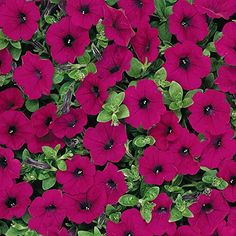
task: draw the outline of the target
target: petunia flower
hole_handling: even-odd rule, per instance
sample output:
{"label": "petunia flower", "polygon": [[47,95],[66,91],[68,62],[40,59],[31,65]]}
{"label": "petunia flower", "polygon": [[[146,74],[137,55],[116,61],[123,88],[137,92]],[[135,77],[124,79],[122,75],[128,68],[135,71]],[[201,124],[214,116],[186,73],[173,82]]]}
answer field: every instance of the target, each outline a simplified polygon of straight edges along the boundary
{"label": "petunia flower", "polygon": [[83,193],[75,195],[71,195],[65,194],[65,203],[67,207],[67,213],[66,213],[69,219],[77,224],[85,223],[88,224],[90,223],[102,214],[105,209],[106,201],[107,201],[106,194],[103,188],[102,189],[97,186],[93,186],[93,187],[89,189],[86,193]]}
{"label": "petunia flower", "polygon": [[215,134],[206,133],[206,141],[203,142],[203,150],[200,161],[202,166],[205,166],[209,168],[217,168],[222,160],[226,159],[230,160],[235,153],[236,143],[236,142],[233,138],[234,134],[233,130],[229,129],[221,133]]}
{"label": "petunia flower", "polygon": [[26,143],[27,143],[32,136],[32,129],[31,124],[28,118],[22,112],[18,111],[7,111],[1,114],[0,115],[0,121],[1,119],[0,128],[0,144],[3,144],[10,148],[14,150],[18,150]]}
{"label": "petunia flower", "polygon": [[50,48],[51,53],[52,57],[57,63],[62,64],[69,62],[73,63],[76,57],[83,55],[86,46],[88,46],[90,42],[88,30],[82,28],[71,23],[71,18],[67,16],[56,23],[52,24],[49,28],[46,34],[46,41]]}
{"label": "petunia flower", "polygon": [[193,105],[188,108],[191,113],[189,119],[191,126],[198,132],[203,133],[208,132],[213,133],[217,133],[224,132],[228,128],[230,120],[230,105],[227,103],[225,94],[215,90],[209,89],[204,92],[206,93],[198,92],[193,96]]}
{"label": "petunia flower", "polygon": [[10,72],[11,70],[12,57],[8,50],[9,49],[4,48],[6,49],[0,50],[0,75],[4,75]]}
{"label": "petunia flower", "polygon": [[104,17],[103,24],[105,28],[105,36],[110,40],[114,40],[114,42],[118,45],[123,46],[127,46],[130,40],[135,34],[131,26],[129,21],[124,13],[124,11],[120,9],[116,9],[108,6],[104,8]]}
{"label": "petunia flower", "polygon": [[138,28],[142,25],[146,25],[149,21],[149,16],[151,16],[154,12],[155,10],[154,1],[146,0],[119,0],[118,2],[118,6],[124,10],[126,15],[129,20],[132,27],[134,28]]}
{"label": "petunia flower", "polygon": [[144,181],[149,184],[162,185],[164,181],[170,182],[175,176],[177,172],[177,170],[174,165],[174,160],[171,155],[170,153],[166,152],[159,151],[157,147],[151,146],[144,150],[144,154],[143,155],[139,160],[139,172],[143,177],[144,175]]}
{"label": "petunia flower", "polygon": [[165,55],[166,61],[164,67],[167,72],[167,81],[177,81],[183,88],[187,90],[196,89],[200,87],[202,82],[202,79],[207,76],[210,72],[211,68],[211,63],[210,58],[202,54],[202,49],[194,43],[190,41],[186,41],[182,43],[178,43],[172,47],[170,47],[165,51]]}
{"label": "petunia flower", "polygon": [[66,4],[66,11],[69,16],[71,16],[71,20],[74,25],[82,27],[87,29],[91,28],[92,25],[96,25],[99,19],[103,17],[103,8],[105,4],[104,5],[104,0],[79,0],[81,1],[75,0],[68,0]]}
{"label": "petunia flower", "polygon": [[95,177],[95,185],[100,187],[103,188],[107,195],[107,204],[116,204],[121,196],[126,193],[127,189],[127,184],[126,186],[124,175],[116,166],[111,163],[108,163],[103,171],[98,171]]}
{"label": "petunia flower", "polygon": [[190,226],[188,225],[184,225],[179,227],[178,228],[176,232],[176,236],[187,236],[185,235],[190,236],[202,236],[202,235],[198,229]]}
{"label": "petunia flower", "polygon": [[227,203],[223,197],[221,192],[217,190],[212,190],[209,196],[207,195],[201,194],[197,201],[191,205],[189,209],[193,213],[194,217],[192,218],[188,218],[188,221],[191,226],[197,228],[201,231],[202,235],[205,235],[212,234],[217,227],[224,219],[229,212],[230,209]]}
{"label": "petunia flower", "polygon": [[143,220],[141,215],[139,211],[135,208],[131,208],[124,211],[121,215],[121,219],[119,223],[115,223],[111,221],[107,221],[106,234],[108,236],[128,236],[132,235],[137,236],[150,236],[152,235],[147,226],[147,223]]}
{"label": "petunia flower", "polygon": [[52,189],[44,192],[42,196],[38,197],[35,198],[32,202],[29,208],[29,212],[31,216],[31,217],[28,223],[28,227],[33,230],[37,231],[39,233],[44,235],[48,235],[48,231],[55,228],[59,230],[61,227],[64,219],[66,215],[66,209],[67,207],[65,203],[65,200],[60,190]]}
{"label": "petunia flower", "polygon": [[35,32],[37,31],[38,27],[38,22],[40,18],[40,13],[38,8],[34,2],[25,0],[8,0],[1,6],[0,13],[0,25],[2,28],[3,33],[13,40],[30,40]]}
{"label": "petunia flower", "polygon": [[90,160],[86,157],[82,157],[78,155],[74,155],[72,159],[70,160],[66,160],[66,164],[67,168],[66,171],[62,171],[58,170],[56,174],[56,176],[57,182],[63,185],[63,191],[66,193],[73,195],[80,193],[84,193],[88,191],[88,190],[94,183],[94,182],[96,171],[94,164],[90,162]]}
{"label": "petunia flower", "polygon": [[66,138],[71,138],[82,132],[84,127],[87,123],[87,117],[85,113],[82,109],[78,108],[79,109],[73,109],[72,107],[68,113],[64,114],[63,114],[54,121],[51,126],[52,126],[52,130],[53,134],[59,138],[68,137]]}
{"label": "petunia flower", "polygon": [[130,116],[126,120],[127,123],[136,128],[141,126],[145,129],[148,129],[159,122],[162,114],[164,114],[166,109],[163,103],[161,92],[158,89],[156,84],[151,80],[146,79],[142,79],[137,82],[136,86],[131,86],[126,89],[125,94],[124,104],[129,108]]}
{"label": "petunia flower", "polygon": [[124,125],[120,124],[119,126],[111,126],[110,121],[105,123],[98,123],[95,128],[88,128],[84,136],[83,142],[84,146],[88,149],[95,165],[105,165],[107,161],[114,162],[119,162],[125,154],[125,144],[127,140],[126,130]]}
{"label": "petunia flower", "polygon": [[188,130],[184,129],[183,128],[181,135],[174,143],[170,145],[169,150],[171,154],[175,160],[175,164],[177,168],[178,172],[178,174],[182,174],[184,175],[188,174],[191,175],[195,175],[198,171],[200,167],[200,165],[198,159],[200,158],[202,151],[202,145],[198,139],[195,135],[188,132]]}
{"label": "petunia flower", "polygon": [[125,47],[119,46],[115,44],[111,44],[113,45],[109,45],[103,52],[101,61],[96,62],[97,71],[97,75],[99,75],[107,85],[112,86],[114,86],[116,82],[118,82],[122,80],[122,76],[124,71],[128,71],[130,68],[130,63],[133,56],[130,50],[129,50]]}
{"label": "petunia flower", "polygon": [[34,112],[31,116],[31,123],[34,130],[35,135],[38,137],[42,137],[48,134],[51,130],[51,126],[54,121],[55,121],[56,117],[57,108],[55,104],[54,103],[50,103],[40,108]]}
{"label": "petunia flower", "polygon": [[107,91],[108,87],[106,83],[104,83],[104,80],[98,76],[90,73],[81,83],[79,87],[76,92],[76,98],[82,107],[86,114],[93,115],[95,115],[99,113],[101,109],[103,104],[108,97],[108,93]]}
{"label": "petunia flower", "polygon": [[170,217],[170,212],[172,204],[172,200],[168,197],[166,193],[162,193],[157,196],[157,197],[153,202],[156,204],[153,210],[152,215],[152,219],[150,223],[149,224],[149,228],[152,233],[152,235],[166,235],[164,234],[171,235],[175,235],[176,228],[176,224],[173,222],[170,223],[169,221]]}
{"label": "petunia flower", "polygon": [[[236,66],[236,32],[235,34],[236,28],[236,22],[230,22],[226,24],[225,25],[222,32],[223,34],[223,36],[217,41],[215,43],[216,50],[219,55],[223,57],[224,57],[225,62],[230,65]],[[235,4],[236,6],[236,1]]]}
{"label": "petunia flower", "polygon": [[62,227],[60,230],[56,229],[52,230],[54,229],[49,229],[48,234],[48,235],[53,236],[70,236],[68,230],[66,228]]}
{"label": "petunia flower", "polygon": [[24,99],[20,90],[16,88],[12,87],[13,88],[7,88],[0,92],[0,113],[2,113],[6,111],[12,110],[16,110],[22,107],[24,103]]}
{"label": "petunia flower", "polygon": [[201,41],[207,36],[208,32],[208,26],[206,21],[206,17],[202,14],[198,12],[194,5],[191,4],[185,0],[179,0],[174,4],[173,8],[173,12],[174,13],[169,16],[169,31],[176,36],[179,41],[182,42],[187,40],[195,42],[200,41]]}
{"label": "petunia flower", "polygon": [[221,66],[218,71],[218,76],[215,81],[215,84],[218,85],[218,86],[222,92],[228,92],[231,94],[235,94],[236,92],[236,80],[235,76],[236,72],[236,68],[225,65],[226,66]]}
{"label": "petunia flower", "polygon": [[0,218],[3,219],[10,220],[14,217],[19,218],[23,216],[25,212],[31,201],[30,198],[33,192],[33,190],[30,184],[26,182],[14,183],[12,180],[5,178],[1,180],[0,193]]}
{"label": "petunia flower", "polygon": [[155,61],[158,56],[158,48],[160,44],[160,41],[158,37],[158,31],[156,28],[152,28],[148,23],[145,24],[140,26],[137,31],[136,35],[130,40],[131,44],[134,49],[135,53],[136,53],[139,60],[143,63],[147,62],[145,61],[151,62]]}
{"label": "petunia flower", "polygon": [[39,56],[30,52],[28,50],[24,56],[22,56],[22,66],[17,67],[15,71],[14,72],[13,77],[16,82],[18,86],[23,87],[23,89],[26,95],[32,100],[40,98],[43,95],[50,95],[50,91],[52,86],[53,81],[54,69],[53,65],[51,61],[47,59],[41,59],[40,56]]}
{"label": "petunia flower", "polygon": [[3,180],[8,178],[13,179],[19,178],[20,176],[21,165],[20,161],[14,158],[14,152],[9,149],[0,147],[0,181],[4,181]]}
{"label": "petunia flower", "polygon": [[149,135],[150,135],[155,138],[156,141],[155,144],[159,149],[164,150],[168,149],[169,144],[176,141],[178,137],[180,137],[181,136],[182,128],[180,124],[178,123],[178,119],[174,112],[166,111],[161,117],[161,119],[159,123],[150,130],[149,131]]}
{"label": "petunia flower", "polygon": [[233,0],[194,0],[194,4],[199,12],[206,14],[211,18],[219,18],[223,17],[224,19],[228,20],[230,16],[234,14],[236,11],[236,2]]}

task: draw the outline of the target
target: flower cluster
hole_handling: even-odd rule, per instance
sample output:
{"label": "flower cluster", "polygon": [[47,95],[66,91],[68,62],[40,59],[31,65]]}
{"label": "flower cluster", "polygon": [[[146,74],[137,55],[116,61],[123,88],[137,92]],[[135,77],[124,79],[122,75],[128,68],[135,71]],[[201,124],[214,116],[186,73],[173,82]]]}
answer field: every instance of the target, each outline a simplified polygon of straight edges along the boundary
{"label": "flower cluster", "polygon": [[0,196],[0,234],[8,236],[14,235],[71,236],[165,236],[236,236],[236,147],[235,131],[236,125],[236,0],[59,0],[0,0]]}

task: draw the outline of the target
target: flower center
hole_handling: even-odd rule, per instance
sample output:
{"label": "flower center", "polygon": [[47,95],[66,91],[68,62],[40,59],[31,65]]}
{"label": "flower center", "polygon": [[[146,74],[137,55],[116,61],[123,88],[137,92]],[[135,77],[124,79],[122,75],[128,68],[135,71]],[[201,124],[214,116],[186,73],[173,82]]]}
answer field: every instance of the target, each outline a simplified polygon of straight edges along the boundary
{"label": "flower center", "polygon": [[204,107],[203,110],[204,114],[207,115],[211,115],[213,112],[213,106],[212,105],[208,105]]}
{"label": "flower center", "polygon": [[73,36],[69,35],[68,35],[63,38],[63,42],[65,47],[71,47],[73,43],[75,40]]}
{"label": "flower center", "polygon": [[57,209],[56,208],[56,206],[52,204],[51,204],[47,206],[46,205],[45,210],[50,211]]}
{"label": "flower center", "polygon": [[107,182],[107,184],[110,188],[115,189],[117,185],[116,184],[112,179],[109,179]]}
{"label": "flower center", "polygon": [[109,150],[113,147],[114,141],[115,140],[111,139],[104,145],[104,149],[107,150]]}
{"label": "flower center", "polygon": [[16,206],[17,203],[16,198],[12,197],[10,197],[6,200],[5,204],[8,208],[12,208],[12,207]]}
{"label": "flower center", "polygon": [[87,5],[82,6],[80,8],[80,12],[84,15],[88,14],[89,12],[89,6]]}
{"label": "flower center", "polygon": [[158,208],[157,211],[159,213],[166,213],[167,212],[167,208],[162,206]]}
{"label": "flower center", "polygon": [[155,166],[153,169],[153,173],[156,174],[160,173],[161,171],[162,173],[163,168],[162,170],[162,166]]}
{"label": "flower center", "polygon": [[111,74],[118,72],[120,68],[117,64],[116,66],[112,67],[109,71],[111,72],[109,73],[113,73]]}
{"label": "flower center", "polygon": [[187,28],[190,24],[190,19],[188,17],[184,17],[182,21],[181,20],[181,25],[185,28]]}
{"label": "flower center", "polygon": [[142,8],[143,7],[143,3],[142,0],[135,0],[135,3],[138,8]]}
{"label": "flower center", "polygon": [[148,108],[147,107],[150,101],[148,98],[145,97],[139,100],[139,107],[142,109]]}
{"label": "flower center", "polygon": [[81,202],[80,205],[80,209],[83,210],[89,211],[91,208],[91,203],[87,201],[83,201],[85,202]]}
{"label": "flower center", "polygon": [[18,17],[19,17],[19,20],[21,24],[25,23],[27,19],[25,14],[24,13],[20,13]]}
{"label": "flower center", "polygon": [[99,97],[99,90],[98,86],[93,86],[92,89],[93,94],[94,93],[96,97]]}
{"label": "flower center", "polygon": [[148,41],[145,48],[145,52],[149,52],[150,50],[150,43],[151,45],[150,40],[148,40]]}
{"label": "flower center", "polygon": [[129,231],[130,232],[126,232],[125,231],[124,236],[134,236],[134,234],[133,233]]}
{"label": "flower center", "polygon": [[83,170],[79,168],[78,168],[76,169],[75,169],[73,173],[74,173],[74,176],[78,177],[83,176]]}
{"label": "flower center", "polygon": [[222,139],[223,138],[219,137],[215,139],[217,140],[214,141],[214,147],[217,149],[221,147],[222,143]]}
{"label": "flower center", "polygon": [[212,205],[209,203],[205,203],[207,204],[203,204],[201,209],[203,209],[201,210],[207,213],[210,213],[213,209]]}
{"label": "flower center", "polygon": [[40,70],[36,69],[35,72],[36,75],[39,80],[42,79],[42,72]]}
{"label": "flower center", "polygon": [[0,166],[3,170],[4,169],[6,168],[8,164],[6,158],[2,156],[0,156]]}
{"label": "flower center", "polygon": [[190,151],[189,148],[183,147],[182,147],[180,151],[180,154],[185,157],[185,156],[189,155]]}
{"label": "flower center", "polygon": [[231,176],[230,181],[229,182],[231,186],[232,184],[232,186],[236,185],[236,176]]}
{"label": "flower center", "polygon": [[48,126],[52,123],[52,117],[47,117],[45,121],[45,125]]}
{"label": "flower center", "polygon": [[181,67],[186,70],[188,69],[190,65],[190,61],[188,57],[183,57],[182,59],[181,57],[179,63],[180,67]]}
{"label": "flower center", "polygon": [[74,128],[76,126],[77,120],[74,120],[68,123],[68,127]]}
{"label": "flower center", "polygon": [[14,126],[10,126],[8,130],[8,132],[11,136],[12,135],[16,133],[16,127]]}
{"label": "flower center", "polygon": [[168,126],[166,130],[166,132],[168,135],[172,133],[173,131],[172,127],[170,126]]}

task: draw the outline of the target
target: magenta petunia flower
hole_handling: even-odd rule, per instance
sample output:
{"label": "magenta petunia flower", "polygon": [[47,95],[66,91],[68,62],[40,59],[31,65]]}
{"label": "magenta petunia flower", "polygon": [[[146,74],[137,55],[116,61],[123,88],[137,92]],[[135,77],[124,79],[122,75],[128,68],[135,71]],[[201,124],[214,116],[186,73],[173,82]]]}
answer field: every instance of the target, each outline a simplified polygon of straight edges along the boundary
{"label": "magenta petunia flower", "polygon": [[0,13],[0,25],[2,28],[3,33],[13,40],[30,40],[35,32],[37,31],[38,27],[38,21],[40,18],[40,13],[38,8],[33,1],[30,2],[26,0],[7,0],[4,5],[1,6]]}
{"label": "magenta petunia flower", "polygon": [[210,168],[217,168],[222,160],[226,159],[230,160],[235,153],[236,143],[236,142],[233,138],[234,134],[233,130],[230,130],[230,129],[215,135],[208,133],[206,133],[206,141],[203,142],[203,151],[201,157],[201,165]]}
{"label": "magenta petunia flower", "polygon": [[11,69],[12,57],[10,53],[9,53],[8,49],[2,49],[4,50],[0,50],[0,75],[4,75],[10,72],[12,68]]}
{"label": "magenta petunia flower", "polygon": [[[217,53],[221,56],[224,57],[225,62],[230,65],[236,66],[236,32],[235,34],[236,28],[236,22],[229,22],[224,26],[223,31],[222,30],[223,35],[219,40],[215,42],[215,45]],[[236,1],[235,4],[236,6]]]}
{"label": "magenta petunia flower", "polygon": [[158,31],[156,28],[152,28],[147,22],[147,24],[140,26],[136,34],[131,40],[131,44],[134,49],[135,53],[136,53],[139,60],[144,64],[147,59],[148,62],[152,62],[155,61],[158,56],[158,48],[160,44],[160,41],[158,37]]}
{"label": "magenta petunia flower", "polygon": [[207,36],[208,32],[208,25],[206,21],[206,17],[202,14],[198,13],[198,12],[194,5],[191,4],[185,0],[180,0],[174,4],[173,9],[173,14],[169,16],[169,30],[172,34],[176,35],[177,39],[181,42],[188,40],[194,42],[201,41]]}
{"label": "magenta petunia flower", "polygon": [[50,103],[40,108],[34,112],[31,116],[31,123],[34,130],[35,135],[38,137],[42,137],[46,135],[50,132],[51,128],[51,124],[55,121],[56,117],[57,108],[55,104],[54,103]]}
{"label": "magenta petunia flower", "polygon": [[168,149],[170,143],[175,142],[180,135],[181,135],[182,129],[181,125],[178,123],[178,119],[175,114],[175,113],[168,111],[161,116],[161,118],[160,122],[149,131],[149,135],[150,135],[155,138],[156,141],[155,144],[159,149],[164,150]]}
{"label": "magenta petunia flower", "polygon": [[227,201],[231,202],[235,202],[236,200],[236,162],[235,162],[231,160],[226,160],[221,163],[218,168],[219,168],[218,176],[222,178],[228,183],[228,187],[227,187],[222,191],[223,195]]}
{"label": "magenta petunia flower", "polygon": [[220,18],[222,17],[227,20],[232,15],[236,12],[236,2],[233,0],[194,0],[194,4],[199,12],[206,14],[211,18]]}
{"label": "magenta petunia flower", "polygon": [[193,213],[194,217],[192,218],[188,218],[188,221],[191,226],[196,227],[201,231],[202,235],[207,235],[212,234],[217,227],[224,219],[229,212],[229,207],[227,203],[223,197],[221,192],[216,190],[212,190],[211,194],[209,196],[202,194],[200,196],[197,201],[197,202],[192,204],[189,209]]}
{"label": "magenta petunia flower", "polygon": [[59,138],[68,137],[66,138],[71,138],[82,132],[84,127],[87,123],[87,117],[85,113],[82,109],[78,108],[79,109],[70,109],[70,110],[67,114],[63,114],[55,120],[52,124],[52,130],[53,134]]}
{"label": "magenta petunia flower", "polygon": [[71,16],[71,20],[74,25],[82,27],[87,29],[91,28],[92,25],[96,25],[99,19],[102,18],[103,14],[104,0],[79,0],[81,1],[75,0],[68,0],[66,4],[66,11],[69,16]]}
{"label": "magenta petunia flower", "polygon": [[38,197],[35,198],[32,202],[29,208],[29,212],[31,216],[31,217],[28,223],[28,227],[31,229],[36,231],[41,234],[48,235],[48,231],[55,228],[59,230],[61,227],[64,219],[66,215],[66,209],[67,207],[65,203],[65,200],[60,190],[53,189],[45,191],[42,196]]}
{"label": "magenta petunia flower", "polygon": [[42,151],[42,147],[44,146],[48,146],[52,148],[55,148],[59,143],[60,145],[61,150],[65,145],[64,141],[62,139],[58,138],[50,131],[49,133],[41,137],[37,137],[35,134],[28,142],[28,148],[30,152],[35,153],[41,153]]}
{"label": "magenta petunia flower", "polygon": [[32,134],[32,129],[31,124],[28,118],[22,112],[18,111],[7,111],[1,114],[0,115],[0,121],[1,119],[0,128],[0,144],[3,144],[10,148],[14,150],[18,150],[31,138]]}
{"label": "magenta petunia flower", "polygon": [[211,68],[211,63],[210,58],[202,54],[202,49],[191,41],[186,41],[183,43],[178,43],[174,46],[169,48],[165,51],[165,55],[166,61],[164,67],[167,72],[167,81],[177,81],[183,88],[187,90],[196,89],[200,87],[203,78],[207,76],[210,72]]}
{"label": "magenta petunia flower", "polygon": [[53,80],[52,80],[54,73],[54,69],[53,65],[51,61],[47,59],[41,59],[40,56],[39,56],[30,52],[28,50],[24,56],[22,56],[22,66],[19,66],[14,72],[13,77],[19,86],[23,87],[25,93],[31,100],[40,98],[43,95],[49,95],[52,86]]}
{"label": "magenta petunia flower", "polygon": [[145,129],[148,129],[159,122],[161,115],[165,113],[165,107],[163,103],[161,92],[158,89],[156,84],[152,80],[144,79],[137,82],[136,86],[131,86],[126,89],[125,94],[125,98],[124,103],[129,108],[130,116],[126,118],[126,122],[136,128],[141,126]]}
{"label": "magenta petunia flower", "polygon": [[194,228],[188,225],[184,225],[179,227],[178,228],[175,236],[201,236],[203,235],[199,233],[201,232],[196,228]]}
{"label": "magenta petunia flower", "polygon": [[174,222],[170,223],[169,221],[170,217],[170,212],[172,204],[172,200],[168,197],[166,193],[162,193],[157,196],[157,198],[153,201],[156,205],[154,209],[153,208],[152,219],[149,225],[149,228],[152,233],[152,234],[157,235],[166,235],[164,234],[171,235],[175,235],[176,228],[176,224]]}
{"label": "magenta petunia flower", "polygon": [[103,171],[98,171],[95,177],[95,185],[100,187],[103,188],[107,195],[107,204],[113,204],[117,203],[119,199],[122,195],[126,193],[127,189],[127,186],[125,181],[124,174],[121,172],[119,170],[116,166],[111,163],[108,163]]}
{"label": "magenta petunia flower", "polygon": [[90,162],[90,160],[86,157],[82,157],[78,155],[76,155],[70,160],[66,160],[66,164],[67,168],[66,171],[62,171],[58,170],[56,174],[56,176],[57,182],[63,185],[63,191],[69,194],[74,195],[79,193],[83,193],[87,192],[90,187],[94,184],[94,179],[96,172],[96,170],[94,164]]}
{"label": "magenta petunia flower", "polygon": [[155,8],[154,3],[154,1],[146,0],[119,0],[118,2],[118,6],[124,10],[126,15],[129,20],[132,27],[137,28],[141,26],[142,25],[146,25],[149,21],[149,16],[151,16],[154,12]]}
{"label": "magenta petunia flower", "polygon": [[19,89],[15,88],[11,87],[13,88],[8,88],[0,92],[0,113],[10,110],[16,110],[22,107],[24,103],[24,99],[22,95],[22,94]]}
{"label": "magenta petunia flower", "polygon": [[49,228],[48,235],[53,236],[71,236],[71,233],[70,235],[66,228],[62,227],[59,231],[58,229],[52,230],[54,229],[50,229]]}
{"label": "magenta petunia flower", "polygon": [[31,201],[30,198],[33,192],[33,190],[30,184],[26,182],[15,183],[14,184],[12,180],[5,178],[1,180],[0,193],[0,218],[3,219],[10,220],[14,217],[19,218],[23,216],[25,212]]}
{"label": "magenta petunia flower", "polygon": [[225,65],[226,66],[221,66],[218,71],[218,76],[215,81],[215,84],[218,85],[218,86],[222,92],[228,92],[231,94],[235,94],[236,92],[236,80],[235,76],[236,72],[236,68]]}
{"label": "magenta petunia flower", "polygon": [[127,140],[126,130],[124,125],[120,124],[119,126],[111,126],[110,121],[105,123],[98,123],[95,128],[88,128],[84,136],[83,143],[86,149],[90,150],[90,154],[92,158],[95,165],[105,165],[107,161],[114,162],[119,162],[122,158],[126,152],[125,148],[125,144]]}
{"label": "magenta petunia flower", "polygon": [[201,155],[202,151],[202,145],[198,139],[194,134],[189,133],[187,129],[182,129],[182,131],[181,135],[174,143],[170,145],[169,150],[170,152],[173,156],[175,160],[175,164],[177,168],[178,172],[178,174],[180,174],[187,175],[185,174],[195,175],[198,171],[200,167],[200,165],[198,161],[198,159]]}
{"label": "magenta petunia flower", "polygon": [[65,194],[65,203],[67,207],[67,215],[69,219],[70,220],[78,224],[84,223],[88,224],[90,223],[102,214],[105,209],[106,201],[107,201],[106,194],[103,188],[102,189],[97,186],[93,186],[93,187],[89,189],[86,193],[74,195],[73,196],[71,195]]}
{"label": "magenta petunia flower", "polygon": [[104,8],[104,17],[103,24],[105,27],[105,33],[106,37],[110,40],[114,40],[114,41],[117,45],[124,46],[128,46],[128,44],[130,40],[135,34],[131,26],[129,21],[124,13],[124,11],[120,9],[116,9],[108,6]]}
{"label": "magenta petunia flower", "polygon": [[111,44],[113,45],[110,45],[106,48],[105,49],[102,55],[102,59],[100,61],[96,62],[97,71],[97,75],[99,75],[103,80],[103,82],[110,86],[114,86],[116,82],[118,82],[122,80],[122,76],[124,71],[128,71],[130,68],[130,63],[133,56],[130,50],[129,51],[126,47],[122,47],[115,44]]}
{"label": "magenta petunia flower", "polygon": [[81,105],[86,114],[93,115],[95,115],[99,113],[101,109],[103,104],[108,97],[108,93],[107,91],[108,87],[106,83],[104,83],[104,80],[98,76],[90,73],[81,83],[77,91],[76,92],[76,98]]}
{"label": "magenta petunia flower", "polygon": [[14,158],[14,152],[9,149],[0,147],[0,181],[2,181],[7,178],[14,179],[19,178],[20,176],[21,164],[19,160],[15,159]]}
{"label": "magenta petunia flower", "polygon": [[62,64],[69,62],[73,63],[74,62],[76,57],[79,56],[83,55],[84,51],[85,51],[85,47],[89,45],[90,41],[89,37],[88,30],[82,28],[71,23],[71,18],[67,16],[67,17],[62,18],[61,20],[56,23],[52,24],[49,28],[46,34],[46,40],[47,44],[52,48],[50,48],[52,57],[57,63]]}
{"label": "magenta petunia flower", "polygon": [[189,118],[190,123],[194,129],[198,132],[202,132],[203,133],[207,132],[214,133],[224,132],[228,128],[230,120],[230,105],[227,103],[225,94],[215,90],[209,89],[205,93],[197,92],[193,97],[194,104],[189,108],[191,114]]}
{"label": "magenta petunia flower", "polygon": [[171,155],[170,153],[166,152],[159,151],[157,147],[151,146],[144,150],[144,154],[143,155],[139,160],[139,172],[143,177],[144,175],[144,181],[149,184],[162,185],[164,181],[170,182],[168,181],[170,181],[175,177],[177,170],[174,165],[174,160]]}
{"label": "magenta petunia flower", "polygon": [[213,235],[228,236],[235,236],[236,234],[236,230],[235,226],[230,225],[226,224],[225,220],[223,221],[218,225],[216,230],[213,233]]}
{"label": "magenta petunia flower", "polygon": [[148,228],[146,223],[142,218],[141,214],[140,213],[137,209],[133,208],[126,210],[121,214],[121,219],[119,223],[115,223],[111,221],[107,221],[106,234],[108,236],[121,236],[125,235],[130,236],[130,235],[139,236],[150,236],[152,235]]}

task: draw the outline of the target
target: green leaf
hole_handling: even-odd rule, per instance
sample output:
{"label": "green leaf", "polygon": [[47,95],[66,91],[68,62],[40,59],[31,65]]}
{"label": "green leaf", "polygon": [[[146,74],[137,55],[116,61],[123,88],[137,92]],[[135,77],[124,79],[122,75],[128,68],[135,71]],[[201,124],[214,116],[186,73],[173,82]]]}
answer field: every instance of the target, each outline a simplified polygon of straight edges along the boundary
{"label": "green leaf", "polygon": [[178,110],[182,108],[182,102],[180,103],[175,102],[171,102],[169,106],[169,109],[174,111]]}
{"label": "green leaf", "polygon": [[43,152],[47,157],[52,158],[56,158],[57,154],[57,152],[52,148],[48,146],[43,146],[42,149]]}
{"label": "green leaf", "polygon": [[47,190],[51,188],[55,185],[56,181],[56,178],[55,177],[51,177],[42,181],[42,186],[43,190]]}
{"label": "green leaf", "polygon": [[88,231],[78,231],[78,236],[94,236],[94,234]]}
{"label": "green leaf", "polygon": [[156,12],[159,17],[163,19],[164,18],[165,20],[165,15],[164,13],[166,8],[166,4],[165,0],[154,0]]}
{"label": "green leaf", "polygon": [[152,201],[158,196],[160,189],[160,188],[156,186],[152,187],[146,190],[145,194],[144,195],[143,199],[147,201]]}
{"label": "green leaf", "polygon": [[171,215],[169,221],[170,222],[175,222],[181,220],[183,217],[182,213],[175,207],[171,209]]}
{"label": "green leaf", "polygon": [[98,228],[96,227],[94,227],[94,236],[102,236],[102,234]]}
{"label": "green leaf", "polygon": [[141,210],[142,211],[140,211],[143,218],[147,223],[151,223],[150,222],[152,218],[152,211],[155,206],[155,203],[146,202],[142,205]]}
{"label": "green leaf", "polygon": [[146,136],[141,135],[136,137],[135,137],[133,141],[134,145],[141,148],[146,146],[147,144]]}
{"label": "green leaf", "polygon": [[69,77],[75,80],[80,80],[84,78],[85,77],[84,73],[82,73],[79,69],[75,69],[75,70],[70,71],[68,75]]}
{"label": "green leaf", "polygon": [[106,3],[111,6],[112,6],[117,3],[117,0],[106,0]]}
{"label": "green leaf", "polygon": [[183,180],[183,175],[177,175],[172,181],[172,185],[175,186],[177,186],[181,184]]}
{"label": "green leaf", "polygon": [[186,108],[192,105],[193,104],[193,100],[190,98],[184,98],[182,108]]}
{"label": "green leaf", "polygon": [[169,93],[171,97],[173,100],[174,101],[182,101],[183,97],[183,91],[182,87],[176,82],[175,81],[171,82],[169,90]]}
{"label": "green leaf", "polygon": [[202,181],[205,183],[209,183],[209,184],[213,183],[215,177],[207,175],[205,176],[203,176]]}
{"label": "green leaf", "polygon": [[22,50],[17,48],[12,47],[11,46],[9,50],[14,60],[18,61],[21,55]]}
{"label": "green leaf", "polygon": [[58,84],[62,82],[64,78],[64,75],[62,73],[56,72],[54,73],[53,82],[54,84]]}
{"label": "green leaf", "polygon": [[67,168],[66,163],[64,160],[57,160],[57,166],[59,170],[66,171]]}
{"label": "green leaf", "polygon": [[119,200],[119,203],[124,206],[130,206],[130,207],[134,206],[138,204],[139,200],[136,196],[130,194],[126,194],[122,196],[121,196]]}
{"label": "green leaf", "polygon": [[35,112],[38,108],[39,110],[39,101],[37,100],[26,100],[25,105],[28,111],[33,112]]}
{"label": "green leaf", "polygon": [[21,49],[21,45],[20,41],[10,41],[10,43],[14,48]]}
{"label": "green leaf", "polygon": [[133,58],[131,62],[131,67],[129,71],[126,73],[131,77],[138,78],[140,77],[142,73],[142,69],[143,65],[137,58]]}
{"label": "green leaf", "polygon": [[216,178],[216,180],[215,178],[212,184],[213,186],[220,190],[225,190],[223,189],[227,188],[228,184],[226,181],[220,178]]}
{"label": "green leaf", "polygon": [[166,22],[162,23],[158,28],[159,34],[160,39],[165,43],[167,43],[168,46],[169,44],[169,43],[171,40],[172,36],[169,31],[168,26],[168,22]]}
{"label": "green leaf", "polygon": [[126,105],[122,104],[119,108],[117,113],[116,114],[118,119],[123,119],[129,117],[130,115],[128,108]]}
{"label": "green leaf", "polygon": [[88,52],[86,50],[84,54],[84,55],[77,58],[78,63],[81,64],[85,64],[86,65],[90,62],[91,58]]}
{"label": "green leaf", "polygon": [[56,22],[56,21],[55,17],[50,15],[48,15],[44,16],[44,18],[46,23],[51,25],[52,24]]}
{"label": "green leaf", "polygon": [[5,233],[6,233],[8,229],[8,225],[3,221],[0,221],[0,235],[5,235]]}
{"label": "green leaf", "polygon": [[192,218],[193,216],[193,214],[187,207],[182,213],[183,216],[188,218]]}
{"label": "green leaf", "polygon": [[107,122],[111,120],[112,114],[107,112],[106,110],[102,110],[99,114],[97,118],[97,121],[100,122]]}
{"label": "green leaf", "polygon": [[120,106],[122,103],[125,97],[125,93],[123,92],[116,94],[114,98],[114,100],[110,101],[113,105],[115,105]]}
{"label": "green leaf", "polygon": [[114,222],[118,223],[120,219],[121,213],[119,212],[114,212],[116,213],[112,213],[109,215],[109,219]]}
{"label": "green leaf", "polygon": [[162,67],[158,70],[157,70],[154,76],[155,80],[161,81],[166,80],[167,76],[167,73],[164,67]]}

